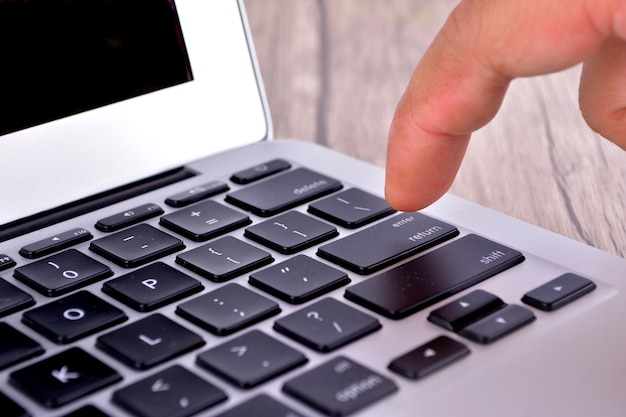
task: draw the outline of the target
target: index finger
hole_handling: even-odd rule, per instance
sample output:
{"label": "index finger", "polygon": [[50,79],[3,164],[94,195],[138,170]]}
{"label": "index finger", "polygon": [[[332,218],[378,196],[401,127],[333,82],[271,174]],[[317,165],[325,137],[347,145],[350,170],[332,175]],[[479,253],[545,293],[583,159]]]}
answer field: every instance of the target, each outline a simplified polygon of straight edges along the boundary
{"label": "index finger", "polygon": [[461,164],[471,133],[490,121],[498,110],[511,80],[517,77],[545,74],[567,68],[584,60],[600,47],[606,38],[613,36],[616,10],[624,7],[624,2],[617,0],[570,0],[565,8],[562,0],[546,0],[529,2],[525,0],[464,0],[454,10],[418,65],[398,106],[390,129],[387,159],[386,195],[389,203],[397,209],[405,211],[423,208],[436,200],[449,188]]}

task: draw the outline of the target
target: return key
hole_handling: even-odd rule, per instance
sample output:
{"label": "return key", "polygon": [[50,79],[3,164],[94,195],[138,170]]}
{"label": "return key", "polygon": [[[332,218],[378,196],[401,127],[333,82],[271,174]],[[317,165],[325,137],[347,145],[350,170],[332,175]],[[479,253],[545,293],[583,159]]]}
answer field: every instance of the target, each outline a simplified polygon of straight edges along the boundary
{"label": "return key", "polygon": [[320,247],[316,255],[321,257],[362,275],[370,274],[441,243],[458,235],[459,231],[456,227],[417,212],[401,213],[356,233]]}

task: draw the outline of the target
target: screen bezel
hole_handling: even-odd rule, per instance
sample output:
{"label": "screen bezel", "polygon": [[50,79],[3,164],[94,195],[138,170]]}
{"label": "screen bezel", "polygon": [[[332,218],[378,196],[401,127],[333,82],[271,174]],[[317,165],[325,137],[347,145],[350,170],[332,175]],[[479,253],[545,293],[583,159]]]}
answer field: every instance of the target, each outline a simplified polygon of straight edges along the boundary
{"label": "screen bezel", "polygon": [[0,200],[0,226],[53,208],[179,167],[193,160],[231,148],[271,138],[271,123],[242,2],[235,0],[206,1],[188,0],[175,0],[194,78],[192,81],[10,134],[0,136],[0,182],[2,189]]}

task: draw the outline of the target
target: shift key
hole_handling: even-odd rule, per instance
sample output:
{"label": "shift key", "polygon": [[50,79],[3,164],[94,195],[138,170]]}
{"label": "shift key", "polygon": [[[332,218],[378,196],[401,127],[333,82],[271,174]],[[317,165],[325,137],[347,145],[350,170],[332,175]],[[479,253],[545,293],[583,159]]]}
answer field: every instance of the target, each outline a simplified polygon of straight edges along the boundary
{"label": "shift key", "polygon": [[412,213],[402,213],[358,232],[323,246],[318,249],[317,255],[352,271],[363,275],[370,274],[457,236],[459,233],[458,228],[420,213],[414,212]]}
{"label": "shift key", "polygon": [[477,235],[470,234],[462,237],[438,249],[370,278],[347,289],[345,293],[346,298],[392,319],[400,319],[425,308],[510,268],[524,261],[522,253]]}

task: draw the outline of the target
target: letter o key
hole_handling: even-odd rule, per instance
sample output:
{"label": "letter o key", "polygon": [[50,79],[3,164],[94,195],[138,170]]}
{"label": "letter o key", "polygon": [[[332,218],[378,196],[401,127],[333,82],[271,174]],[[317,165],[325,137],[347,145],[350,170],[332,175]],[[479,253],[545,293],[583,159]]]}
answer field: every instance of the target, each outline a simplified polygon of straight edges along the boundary
{"label": "letter o key", "polygon": [[85,311],[81,309],[75,308],[70,308],[63,313],[63,317],[68,320],[73,321],[79,320],[85,317]]}
{"label": "letter o key", "polygon": [[79,276],[78,272],[71,270],[66,270],[62,273],[63,277],[64,277],[68,279],[75,279],[79,277]]}

